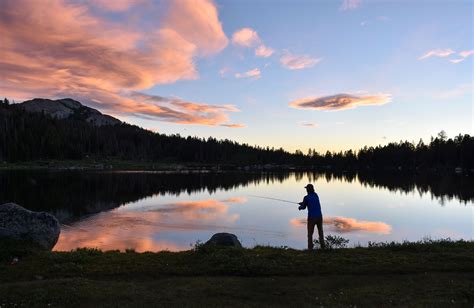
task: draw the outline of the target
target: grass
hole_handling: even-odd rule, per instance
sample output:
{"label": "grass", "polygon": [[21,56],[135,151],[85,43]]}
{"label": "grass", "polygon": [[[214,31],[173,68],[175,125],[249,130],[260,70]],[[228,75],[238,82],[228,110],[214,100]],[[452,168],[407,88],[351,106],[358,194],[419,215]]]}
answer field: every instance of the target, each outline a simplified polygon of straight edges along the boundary
{"label": "grass", "polygon": [[132,251],[122,252],[114,251],[104,252],[92,249],[81,249],[71,252],[40,252],[26,253],[24,249],[18,263],[11,265],[11,260],[17,252],[10,247],[0,250],[0,308],[6,305],[43,306],[153,306],[161,305],[184,306],[351,306],[441,306],[452,305],[471,306],[474,302],[474,242],[441,240],[412,243],[400,243],[379,244],[364,248],[339,249],[310,253],[293,249],[264,247],[259,246],[251,249],[214,248],[198,246],[194,250],[179,252],[137,253]]}

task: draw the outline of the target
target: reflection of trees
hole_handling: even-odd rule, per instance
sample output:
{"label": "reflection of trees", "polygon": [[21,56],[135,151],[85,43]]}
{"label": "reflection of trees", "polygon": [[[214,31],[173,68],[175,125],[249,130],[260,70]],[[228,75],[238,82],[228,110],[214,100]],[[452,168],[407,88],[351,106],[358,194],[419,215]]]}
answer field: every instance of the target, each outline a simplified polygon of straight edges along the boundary
{"label": "reflection of trees", "polygon": [[474,201],[474,180],[472,177],[450,174],[442,176],[438,174],[426,173],[417,174],[397,172],[389,173],[391,172],[359,172],[357,176],[362,185],[372,187],[381,187],[389,189],[391,191],[396,191],[406,193],[417,192],[420,196],[426,194],[431,194],[432,198],[439,199],[440,203],[444,205],[444,202],[456,199],[466,204]]}
{"label": "reflection of trees", "polygon": [[447,200],[457,199],[465,203],[472,202],[474,198],[473,184],[474,180],[469,177],[448,175],[441,177],[437,177],[430,174],[378,173],[361,172],[357,174],[352,172],[318,173],[313,172],[301,173],[280,172],[276,173],[247,173],[241,172],[211,173],[170,174],[156,173],[80,172],[6,171],[0,173],[0,204],[6,202],[14,202],[33,210],[51,211],[63,221],[76,219],[82,216],[114,208],[126,203],[133,202],[150,196],[170,194],[178,195],[206,191],[212,194],[218,190],[230,190],[238,187],[250,185],[281,183],[296,175],[302,180],[306,174],[310,182],[315,182],[322,178],[329,182],[334,180],[349,182],[359,180],[363,186],[387,188],[391,191],[400,191],[406,193],[417,192],[421,195],[429,193],[443,204]]}
{"label": "reflection of trees", "polygon": [[201,173],[179,174],[116,172],[103,173],[95,172],[73,172],[9,171],[0,173],[0,204],[7,202],[15,202],[31,210],[52,212],[63,221],[117,207],[122,204],[136,201],[149,196],[171,194],[178,195],[184,193],[189,194],[202,191],[207,191],[212,194],[218,190],[228,190],[251,184],[283,182],[290,177],[290,173],[269,174],[263,173]]}

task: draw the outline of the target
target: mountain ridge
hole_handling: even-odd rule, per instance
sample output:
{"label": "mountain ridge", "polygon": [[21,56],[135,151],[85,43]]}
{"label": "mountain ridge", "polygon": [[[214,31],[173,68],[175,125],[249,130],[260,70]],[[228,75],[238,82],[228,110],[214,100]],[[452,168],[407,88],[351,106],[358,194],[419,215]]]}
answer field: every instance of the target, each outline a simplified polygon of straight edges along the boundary
{"label": "mountain ridge", "polygon": [[121,124],[121,121],[109,115],[103,114],[97,110],[84,105],[78,101],[70,98],[66,98],[54,100],[41,98],[36,98],[17,104],[17,106],[27,112],[38,113],[43,113],[57,119],[66,119],[75,118],[89,123],[95,126],[114,125]]}

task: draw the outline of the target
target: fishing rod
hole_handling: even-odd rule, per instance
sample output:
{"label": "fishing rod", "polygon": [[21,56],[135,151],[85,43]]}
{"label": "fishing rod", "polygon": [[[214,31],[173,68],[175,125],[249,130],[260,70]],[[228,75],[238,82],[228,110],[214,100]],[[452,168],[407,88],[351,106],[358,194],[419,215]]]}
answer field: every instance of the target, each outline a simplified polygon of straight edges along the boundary
{"label": "fishing rod", "polygon": [[281,199],[268,197],[262,196],[253,195],[249,195],[250,197],[254,197],[258,198],[265,199],[273,200],[287,203],[295,204],[299,204],[299,203],[292,201]]}

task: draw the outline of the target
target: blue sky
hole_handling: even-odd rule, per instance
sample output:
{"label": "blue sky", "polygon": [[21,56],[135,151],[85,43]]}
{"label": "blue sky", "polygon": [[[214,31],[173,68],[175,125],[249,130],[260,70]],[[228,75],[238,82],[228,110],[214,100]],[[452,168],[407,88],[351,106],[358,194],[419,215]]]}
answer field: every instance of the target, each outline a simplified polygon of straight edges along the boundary
{"label": "blue sky", "polygon": [[[35,54],[36,63],[28,64],[30,68],[50,61],[43,55],[49,52],[59,58],[60,68],[42,73],[55,79],[61,71],[61,77],[52,85],[16,87],[13,81],[20,70],[5,66],[0,85],[0,91],[17,99],[45,96],[54,97],[71,96],[131,123],[166,134],[175,133],[187,136],[226,138],[254,145],[282,147],[288,150],[315,148],[321,152],[382,144],[392,141],[426,139],[444,129],[450,137],[460,133],[473,133],[473,1],[373,1],[365,0],[327,1],[174,1],[158,2],[143,0],[133,2],[117,1],[124,6],[114,6],[102,0],[76,2],[52,0],[58,13],[71,12],[80,22],[68,25],[72,43],[84,46],[83,41],[106,41],[113,62],[109,64],[106,78],[97,78],[104,70],[104,64],[84,53],[64,55],[51,47],[41,55]],[[28,52],[18,46],[34,46],[33,39],[25,32],[10,39],[3,52],[31,58]],[[14,6],[22,5],[25,12],[42,10],[28,1],[7,2],[5,11]],[[63,72],[80,72],[84,78],[62,77]],[[162,36],[166,29],[172,29],[176,36]],[[265,57],[255,53],[259,47],[266,51]],[[66,80],[69,86],[54,87]],[[150,56],[165,60],[157,64]],[[54,41],[48,35],[44,35],[45,42]],[[134,77],[125,80],[121,73]],[[196,106],[204,107],[195,115]],[[158,30],[161,36],[151,40]],[[95,74],[92,79],[86,75],[90,72]],[[145,50],[160,50],[148,54]],[[116,42],[113,37],[127,44]]]}
{"label": "blue sky", "polygon": [[[253,144],[279,146],[292,150],[313,147],[321,151],[358,148],[366,144],[373,145],[390,141],[427,139],[443,129],[452,135],[459,133],[472,133],[472,91],[473,75],[472,58],[456,64],[449,62],[452,57],[434,57],[418,60],[426,52],[437,49],[469,50],[473,49],[473,4],[468,1],[421,1],[363,2],[355,9],[342,11],[340,2],[330,1],[278,1],[273,3],[249,1],[238,2],[221,1],[217,4],[225,33],[229,36],[243,27],[253,28],[265,44],[275,49],[275,55],[268,58],[256,58],[253,48],[242,48],[231,44],[218,56],[198,62],[200,79],[153,87],[149,93],[215,103],[232,103],[243,111],[232,115],[235,121],[245,123],[248,127],[240,129],[216,129],[212,127],[169,125],[152,121],[141,124],[168,133],[178,132],[184,135],[213,136],[232,139]],[[392,94],[392,102],[382,106],[367,106],[349,110],[335,111],[298,110],[287,107],[290,101],[307,96],[322,96],[340,93],[353,93],[358,91]],[[284,50],[323,59],[310,69],[288,70],[280,67],[278,57]],[[256,68],[262,71],[259,79],[236,79],[231,73],[247,71]],[[227,66],[231,72],[223,78],[219,75],[219,70]],[[302,123],[315,123],[316,127],[301,126]]]}

